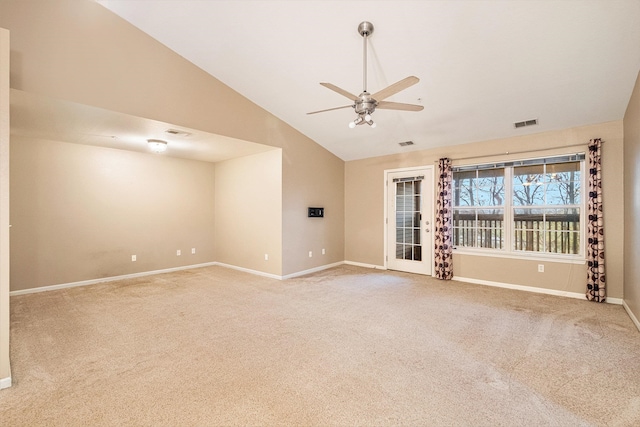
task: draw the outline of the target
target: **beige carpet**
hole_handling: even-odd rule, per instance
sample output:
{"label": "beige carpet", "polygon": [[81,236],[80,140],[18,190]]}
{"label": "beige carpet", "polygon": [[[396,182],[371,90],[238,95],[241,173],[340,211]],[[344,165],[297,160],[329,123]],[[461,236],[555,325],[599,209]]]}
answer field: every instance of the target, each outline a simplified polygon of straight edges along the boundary
{"label": "beige carpet", "polygon": [[431,426],[469,425],[478,426],[636,426],[640,425],[640,334],[620,306],[437,280],[421,276],[344,266],[300,278],[280,282],[219,267],[210,267],[84,287],[11,297],[12,388],[0,391],[0,424],[4,426],[70,425],[203,426],[231,425],[356,426],[388,425]]}

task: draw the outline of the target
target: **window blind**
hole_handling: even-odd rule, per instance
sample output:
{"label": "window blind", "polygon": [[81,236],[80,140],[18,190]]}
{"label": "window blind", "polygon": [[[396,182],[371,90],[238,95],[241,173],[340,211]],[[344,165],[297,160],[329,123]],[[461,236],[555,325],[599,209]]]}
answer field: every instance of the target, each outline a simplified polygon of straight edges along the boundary
{"label": "window blind", "polygon": [[417,176],[415,177],[410,177],[398,178],[394,178],[393,181],[394,183],[401,182],[416,181],[420,181],[424,179],[424,176]]}
{"label": "window blind", "polygon": [[525,166],[547,164],[567,163],[568,162],[581,161],[585,159],[585,153],[578,153],[576,154],[550,157],[524,160],[499,162],[493,163],[487,163],[475,165],[461,166],[456,166],[452,168],[452,172],[457,172],[477,170],[499,169],[500,168],[516,166]]}

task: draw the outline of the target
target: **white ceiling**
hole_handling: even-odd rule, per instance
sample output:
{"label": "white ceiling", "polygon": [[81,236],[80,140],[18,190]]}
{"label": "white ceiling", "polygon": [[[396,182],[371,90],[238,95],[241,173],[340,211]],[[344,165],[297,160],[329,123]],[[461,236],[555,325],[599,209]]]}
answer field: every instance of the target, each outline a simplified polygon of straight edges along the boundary
{"label": "white ceiling", "polygon": [[[150,139],[160,139],[167,142],[167,150],[163,155],[181,158],[211,162],[217,162],[276,149],[272,147],[222,136],[152,120],[62,100],[49,98],[43,96],[12,89],[10,94],[11,104],[11,131],[12,135],[38,139],[60,141],[147,153],[151,153],[146,141]],[[167,133],[167,130],[179,131],[179,134]]]}
{"label": "white ceiling", "polygon": [[[211,0],[97,0],[100,3],[345,160],[486,140],[622,119],[640,67],[640,0],[539,0],[377,1],[345,0],[333,1]],[[357,31],[358,23],[367,20],[376,27],[369,40],[368,88],[373,93],[411,74],[421,78],[419,83],[387,99],[391,101],[423,104],[422,112],[378,110],[373,114],[378,127],[359,126],[351,130],[346,125],[356,117],[352,110],[345,109],[310,115],[304,113],[349,104],[347,99],[318,84],[327,81],[357,95],[362,90],[363,40]],[[537,118],[540,125],[515,130],[513,122]],[[398,143],[412,139],[414,146],[400,147]]]}

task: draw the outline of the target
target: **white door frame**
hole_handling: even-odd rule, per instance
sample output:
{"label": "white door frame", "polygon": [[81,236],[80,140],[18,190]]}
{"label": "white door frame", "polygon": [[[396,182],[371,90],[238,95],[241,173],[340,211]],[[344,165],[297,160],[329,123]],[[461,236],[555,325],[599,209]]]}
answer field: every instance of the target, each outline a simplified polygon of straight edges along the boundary
{"label": "white door frame", "polygon": [[[393,173],[401,173],[415,171],[425,171],[432,186],[423,189],[423,194],[428,191],[429,193],[424,196],[430,197],[432,207],[429,220],[431,225],[429,227],[431,231],[424,240],[424,245],[430,245],[429,259],[423,259],[423,262],[429,262],[431,266],[431,275],[433,274],[434,258],[434,253],[433,249],[434,245],[433,220],[435,213],[435,198],[434,165],[428,165],[426,166],[419,166],[384,170],[384,180],[383,184],[384,188],[384,239],[383,256],[385,269],[388,269],[388,244],[389,226],[392,225],[389,216],[389,207],[388,194],[389,190],[388,185],[389,175]],[[425,224],[421,224],[424,230]]]}

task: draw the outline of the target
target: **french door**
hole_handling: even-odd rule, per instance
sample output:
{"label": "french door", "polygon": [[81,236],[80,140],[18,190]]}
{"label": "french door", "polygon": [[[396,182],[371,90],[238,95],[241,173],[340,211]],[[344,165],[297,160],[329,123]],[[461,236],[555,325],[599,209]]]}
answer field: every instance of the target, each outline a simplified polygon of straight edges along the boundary
{"label": "french door", "polygon": [[388,269],[428,275],[432,275],[433,255],[432,225],[433,221],[433,167],[425,167],[418,169],[409,169],[386,172],[387,213],[386,218],[386,265]]}

